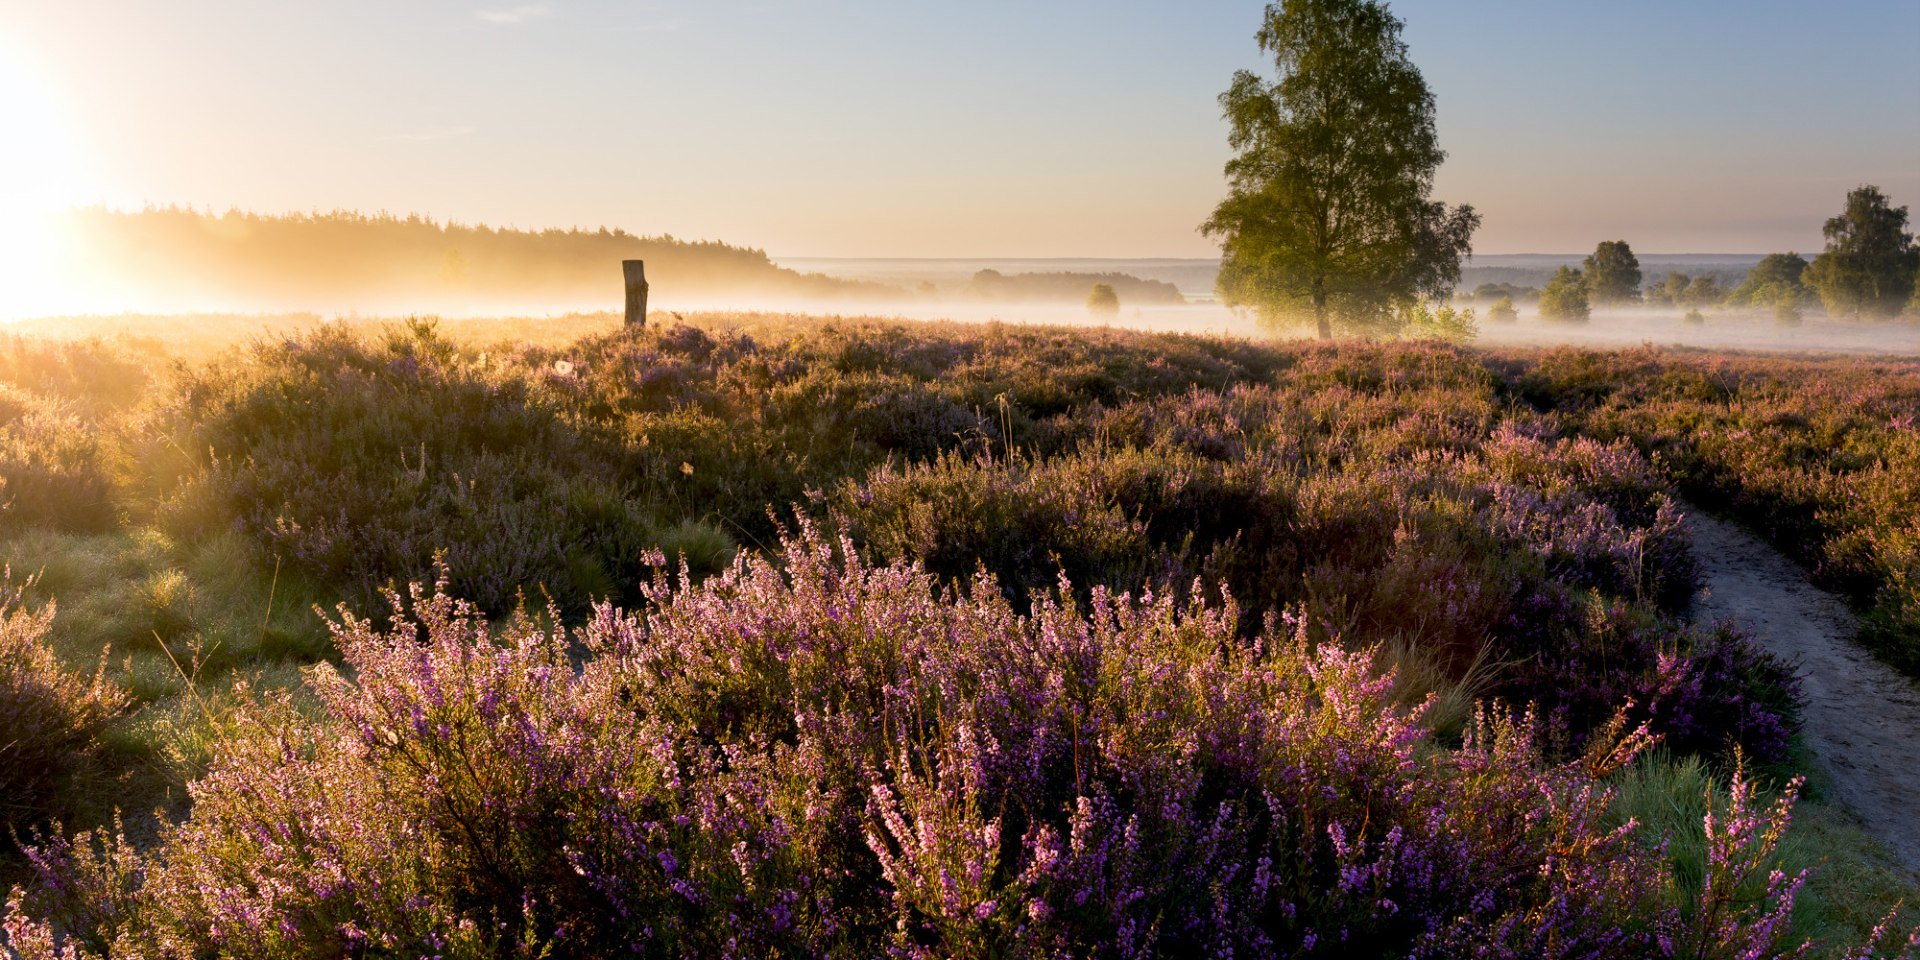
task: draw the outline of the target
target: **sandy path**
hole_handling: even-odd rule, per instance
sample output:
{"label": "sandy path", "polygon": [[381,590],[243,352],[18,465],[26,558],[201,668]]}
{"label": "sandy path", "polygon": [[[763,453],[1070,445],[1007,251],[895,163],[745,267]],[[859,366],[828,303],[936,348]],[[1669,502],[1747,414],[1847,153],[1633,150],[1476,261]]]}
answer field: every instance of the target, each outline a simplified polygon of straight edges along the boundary
{"label": "sandy path", "polygon": [[1858,623],[1842,600],[1811,585],[1800,567],[1752,535],[1735,526],[1690,508],[1688,522],[1701,568],[1703,588],[1696,600],[1696,614],[1703,619],[1732,619],[1748,629],[1769,651],[1801,662],[1806,699],[1805,736],[1814,756],[1831,776],[1833,798],[1857,815],[1866,831],[1884,842],[1904,867],[1920,873],[1920,685],[1899,674],[1852,641]]}

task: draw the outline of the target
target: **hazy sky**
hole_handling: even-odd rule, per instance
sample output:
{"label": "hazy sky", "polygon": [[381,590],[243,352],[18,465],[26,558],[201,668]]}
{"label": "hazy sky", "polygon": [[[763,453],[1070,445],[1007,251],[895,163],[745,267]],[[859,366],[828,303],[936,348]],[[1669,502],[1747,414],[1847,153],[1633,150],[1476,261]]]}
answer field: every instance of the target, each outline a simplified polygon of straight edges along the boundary
{"label": "hazy sky", "polygon": [[[786,256],[1208,256],[1214,248],[1194,231],[1220,196],[1226,148],[1216,98],[1236,68],[1256,66],[1260,2],[1145,0],[561,0],[464,3],[441,0],[0,0],[0,174],[49,201],[159,202],[260,209],[376,208],[519,226],[600,225],[749,244]],[[1617,237],[1646,252],[1754,252],[1819,246],[1819,227],[1853,185],[1873,181],[1920,211],[1920,0],[1577,0],[1396,0],[1415,57],[1438,96],[1441,143],[1451,152],[1437,195],[1482,209],[1481,253],[1578,251]]]}

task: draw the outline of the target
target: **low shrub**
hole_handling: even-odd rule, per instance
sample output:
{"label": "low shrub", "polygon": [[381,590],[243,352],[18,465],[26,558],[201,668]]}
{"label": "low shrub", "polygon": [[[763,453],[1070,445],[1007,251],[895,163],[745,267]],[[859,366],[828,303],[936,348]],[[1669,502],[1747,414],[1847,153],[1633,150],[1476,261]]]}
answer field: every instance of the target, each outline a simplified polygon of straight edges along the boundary
{"label": "low shrub", "polygon": [[32,526],[71,532],[100,532],[118,523],[110,447],[100,428],[69,410],[69,403],[29,395],[0,382],[0,531],[11,532]]}
{"label": "low shrub", "polygon": [[324,328],[306,337],[256,345],[249,353],[186,375],[163,417],[175,433],[164,441],[177,449],[209,451],[187,468],[166,502],[170,524],[181,538],[208,521],[200,502],[255,541],[263,558],[275,558],[350,595],[430,570],[437,552],[462,565],[461,588],[494,607],[507,608],[523,590],[543,590],[567,604],[585,603],[582,581],[597,584],[639,579],[649,520],[643,509],[629,501],[601,446],[562,419],[546,395],[568,389],[569,376],[553,371],[514,372],[456,347],[423,324],[373,342]]}
{"label": "low shrub", "polygon": [[104,679],[105,655],[92,677],[65,669],[45,640],[56,613],[51,603],[37,610],[26,607],[18,587],[0,587],[0,829],[7,831],[0,844],[10,843],[14,833],[60,812],[56,800],[64,780],[89,759],[100,733],[125,705],[125,694]]}

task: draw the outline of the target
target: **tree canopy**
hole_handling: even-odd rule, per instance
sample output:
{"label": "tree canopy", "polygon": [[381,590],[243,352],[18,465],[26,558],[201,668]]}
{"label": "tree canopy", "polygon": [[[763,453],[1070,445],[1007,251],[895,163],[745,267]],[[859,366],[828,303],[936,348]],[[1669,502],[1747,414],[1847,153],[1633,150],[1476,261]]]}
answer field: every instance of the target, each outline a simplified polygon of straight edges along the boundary
{"label": "tree canopy", "polygon": [[1624,303],[1638,300],[1643,275],[1639,263],[1627,241],[1603,241],[1584,262],[1584,271],[1591,300],[1598,304]]}
{"label": "tree canopy", "polygon": [[1647,288],[1644,295],[1648,302],[1658,305],[1685,305],[1686,296],[1692,278],[1686,274],[1677,272],[1670,272],[1663,282],[1654,284]]}
{"label": "tree canopy", "polygon": [[1230,191],[1203,229],[1223,242],[1223,263],[1217,287],[1226,304],[1253,308],[1267,323],[1280,325],[1311,317],[1322,337],[1331,336],[1335,321],[1348,328],[1377,329],[1423,299],[1445,297],[1456,283],[1479,218],[1470,206],[1451,207],[1429,199],[1435,172],[1445,156],[1436,143],[1433,94],[1409,58],[1400,23],[1383,4],[1369,0],[1279,0],[1268,5],[1257,38],[1261,50],[1274,58],[1277,80],[1241,70],[1221,98],[1235,155],[1226,168]]}
{"label": "tree canopy", "polygon": [[1818,294],[1831,315],[1883,319],[1898,316],[1915,293],[1916,271],[1920,271],[1920,249],[1907,229],[1908,208],[1894,207],[1878,187],[1867,185],[1849,192],[1845,211],[1825,223],[1826,250],[1807,268],[1802,280]]}
{"label": "tree canopy", "polygon": [[1580,271],[1562,265],[1542,291],[1539,308],[1542,317],[1551,320],[1583,323],[1590,318],[1590,302],[1586,279]]}
{"label": "tree canopy", "polygon": [[1795,252],[1771,254],[1763,258],[1749,273],[1727,300],[1731,305],[1747,307],[1777,305],[1782,299],[1790,297],[1798,303],[1811,298],[1811,291],[1803,284],[1803,277],[1809,265],[1808,261]]}

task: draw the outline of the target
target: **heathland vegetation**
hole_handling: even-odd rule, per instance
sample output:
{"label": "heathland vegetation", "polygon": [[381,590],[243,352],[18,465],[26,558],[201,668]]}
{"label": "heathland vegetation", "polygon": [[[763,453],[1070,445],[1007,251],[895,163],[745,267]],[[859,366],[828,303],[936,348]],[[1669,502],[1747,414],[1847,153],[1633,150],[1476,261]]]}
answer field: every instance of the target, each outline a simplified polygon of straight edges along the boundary
{"label": "heathland vegetation", "polygon": [[[1817,366],[1633,354],[1482,354],[1436,343],[1274,345],[1144,334],[761,317],[514,345],[407,324],[373,331],[324,326],[178,365],[138,341],[5,343],[8,596],[0,714],[37,717],[12,749],[37,759],[6,817],[25,845],[5,935],[22,956],[607,955],[1380,955],[1776,956],[1810,934],[1832,951],[1862,941],[1907,887],[1817,804],[1791,827],[1798,698],[1792,670],[1736,632],[1684,620],[1695,576],[1674,490],[1744,489],[1735,506],[1783,537],[1811,530],[1878,593],[1885,623],[1904,618],[1896,506],[1829,519],[1798,478],[1845,466],[1895,491],[1898,465],[1869,455],[1920,402],[1863,371],[1854,392]],[[1676,442],[1669,399],[1732,378],[1752,399]],[[1847,465],[1806,462],[1836,417],[1861,434]]]}
{"label": "heathland vegetation", "polygon": [[1786,551],[1806,561],[1826,583],[1849,594],[1871,610],[1864,637],[1893,664],[1920,676],[1920,504],[1912,493],[1920,487],[1920,365],[1908,360],[1795,360],[1686,354],[1615,355],[1568,351],[1533,357],[1517,382],[1528,398],[1558,411],[1571,430],[1605,441],[1628,440],[1660,463],[1684,492],[1704,502],[1724,503]]}

